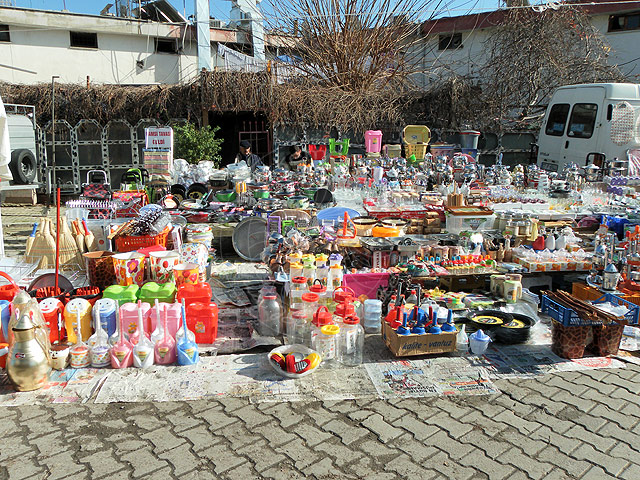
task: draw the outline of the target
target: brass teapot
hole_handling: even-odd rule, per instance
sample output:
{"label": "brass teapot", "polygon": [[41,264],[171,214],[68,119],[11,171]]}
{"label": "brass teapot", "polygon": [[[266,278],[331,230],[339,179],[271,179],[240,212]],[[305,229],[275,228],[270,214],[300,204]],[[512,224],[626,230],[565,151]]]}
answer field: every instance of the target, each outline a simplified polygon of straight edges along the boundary
{"label": "brass teapot", "polygon": [[36,390],[42,387],[48,379],[51,368],[48,348],[39,341],[36,332],[38,328],[32,319],[33,313],[23,313],[13,327],[14,343],[10,346],[6,367],[8,377],[18,391],[29,391]]}

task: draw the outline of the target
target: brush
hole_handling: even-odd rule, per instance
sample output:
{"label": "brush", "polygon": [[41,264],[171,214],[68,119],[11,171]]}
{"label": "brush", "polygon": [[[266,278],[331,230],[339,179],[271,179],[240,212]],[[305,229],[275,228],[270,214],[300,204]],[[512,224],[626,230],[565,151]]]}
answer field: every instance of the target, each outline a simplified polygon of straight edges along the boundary
{"label": "brush", "polygon": [[93,233],[89,230],[85,219],[82,219],[82,224],[84,228],[85,236],[85,240],[87,248],[87,251],[96,251],[98,246],[97,241]]}
{"label": "brush", "polygon": [[32,247],[35,240],[36,232],[38,227],[38,223],[34,223],[32,231],[30,235],[27,239],[25,251],[25,256],[28,257],[30,253]]}
{"label": "brush", "polygon": [[35,263],[39,261],[42,255],[46,245],[46,240],[44,236],[44,232],[46,224],[43,218],[40,218],[38,224],[38,228],[31,246],[26,253],[25,258],[25,262],[30,263]]}
{"label": "brush", "polygon": [[60,237],[60,262],[63,268],[67,267],[70,268],[79,268],[82,264],[82,255],[78,250],[78,246],[74,237],[69,228],[66,216],[63,216],[60,223],[61,224]]}
{"label": "brush", "polygon": [[85,237],[82,230],[80,229],[78,220],[72,220],[73,233],[75,236],[77,246],[80,253],[84,253],[86,251],[86,246]]}

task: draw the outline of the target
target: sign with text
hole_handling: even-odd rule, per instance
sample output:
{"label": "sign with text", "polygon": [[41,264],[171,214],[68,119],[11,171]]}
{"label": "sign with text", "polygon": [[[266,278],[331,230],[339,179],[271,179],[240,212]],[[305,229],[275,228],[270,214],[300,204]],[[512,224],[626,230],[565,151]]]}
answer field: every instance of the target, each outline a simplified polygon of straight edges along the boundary
{"label": "sign with text", "polygon": [[164,149],[173,152],[173,129],[170,127],[150,127],[145,129],[145,148],[150,149]]}

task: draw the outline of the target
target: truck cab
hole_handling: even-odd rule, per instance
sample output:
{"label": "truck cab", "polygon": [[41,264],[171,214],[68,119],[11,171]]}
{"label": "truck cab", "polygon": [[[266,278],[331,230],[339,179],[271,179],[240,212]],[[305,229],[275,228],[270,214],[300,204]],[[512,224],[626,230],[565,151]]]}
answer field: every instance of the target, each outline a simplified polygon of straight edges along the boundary
{"label": "truck cab", "polygon": [[553,172],[560,172],[565,164],[575,163],[582,168],[593,160],[598,159],[596,164],[615,158],[626,161],[629,150],[640,149],[640,125],[637,112],[640,108],[640,85],[625,83],[604,83],[563,86],[555,91],[547,108],[539,134],[537,163],[543,169]]}

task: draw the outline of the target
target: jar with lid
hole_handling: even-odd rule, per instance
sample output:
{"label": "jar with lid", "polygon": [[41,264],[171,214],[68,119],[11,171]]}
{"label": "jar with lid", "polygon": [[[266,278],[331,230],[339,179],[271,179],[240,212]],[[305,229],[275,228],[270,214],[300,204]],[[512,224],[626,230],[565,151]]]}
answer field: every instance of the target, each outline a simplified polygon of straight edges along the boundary
{"label": "jar with lid", "polygon": [[315,264],[311,263],[312,264],[303,264],[303,276],[306,277],[307,281],[307,287],[310,287],[313,283],[316,278],[316,269],[317,271]]}
{"label": "jar with lid", "polygon": [[307,279],[303,276],[299,276],[297,277],[293,277],[291,281],[290,300],[290,304],[301,303],[301,299],[303,294],[308,292]]}
{"label": "jar with lid", "polygon": [[259,323],[259,330],[261,335],[266,336],[278,336],[281,332],[282,312],[282,308],[277,299],[276,295],[265,295],[258,311]]}
{"label": "jar with lid", "polygon": [[363,363],[363,356],[365,332],[360,323],[360,319],[356,316],[347,316],[340,328],[338,343],[339,353],[338,358],[342,365],[349,366],[357,366]]}
{"label": "jar with lid", "polygon": [[318,306],[328,306],[331,301],[331,296],[328,291],[326,286],[321,283],[319,279],[316,279],[312,285],[309,289],[310,292],[318,295]]}
{"label": "jar with lid", "polygon": [[342,285],[343,275],[343,270],[341,265],[334,265],[330,267],[329,280],[329,288],[335,289]]}
{"label": "jar with lid", "polygon": [[291,278],[296,277],[303,276],[303,267],[302,263],[296,262],[290,264],[290,276]]}
{"label": "jar with lid", "polygon": [[318,280],[326,287],[328,283],[329,271],[329,267],[326,265],[322,265],[317,267],[316,272],[316,280]]}
{"label": "jar with lid", "polygon": [[504,236],[510,235],[508,236],[515,236],[516,228],[516,226],[513,220],[509,219],[508,221],[507,219],[506,225],[503,231]]}
{"label": "jar with lid", "polygon": [[334,325],[333,319],[331,314],[326,307],[319,307],[313,316],[309,324],[309,342],[313,345],[315,338],[319,334],[322,327],[328,325]]}
{"label": "jar with lid", "polygon": [[527,238],[531,235],[531,219],[530,215],[525,215],[525,217],[523,221],[524,223],[523,231],[521,231],[521,236],[523,236]]}
{"label": "jar with lid", "polygon": [[318,268],[320,268],[324,266],[327,266],[328,258],[329,257],[325,254],[321,253],[315,256],[316,266]]}
{"label": "jar with lid", "polygon": [[363,324],[366,333],[379,333],[381,329],[382,303],[380,300],[374,299],[368,299],[364,301],[364,307]]}
{"label": "jar with lid", "polygon": [[291,314],[287,324],[287,343],[292,344],[301,344],[311,348],[310,324],[304,310],[294,310]]}
{"label": "jar with lid", "polygon": [[498,229],[500,232],[504,232],[506,228],[508,223],[512,220],[512,215],[509,213],[505,212],[504,211],[500,217],[500,221]]}
{"label": "jar with lid", "polygon": [[289,263],[297,263],[301,262],[302,254],[299,252],[293,252],[287,256],[287,261],[288,259]]}
{"label": "jar with lid", "polygon": [[333,290],[331,296],[333,301],[331,311],[334,311],[337,305],[345,302],[345,300],[352,303],[355,301],[355,292],[351,288],[341,286]]}
{"label": "jar with lid", "polygon": [[521,237],[525,236],[526,226],[526,221],[522,220],[517,222],[516,221],[515,236]]}
{"label": "jar with lid", "polygon": [[303,294],[301,298],[304,312],[309,322],[318,309],[318,301],[319,297],[317,294],[308,292]]}
{"label": "jar with lid", "polygon": [[336,325],[325,325],[320,328],[320,332],[314,339],[312,348],[321,356],[322,360],[321,367],[329,369],[338,367],[338,336],[340,332],[340,327]]}
{"label": "jar with lid", "polygon": [[332,267],[335,265],[341,265],[343,259],[342,255],[337,253],[334,253],[329,256],[329,266]]}
{"label": "jar with lid", "polygon": [[333,319],[333,324],[341,325],[346,317],[351,316],[355,316],[355,307],[353,303],[347,299],[341,303],[337,304],[334,312]]}

